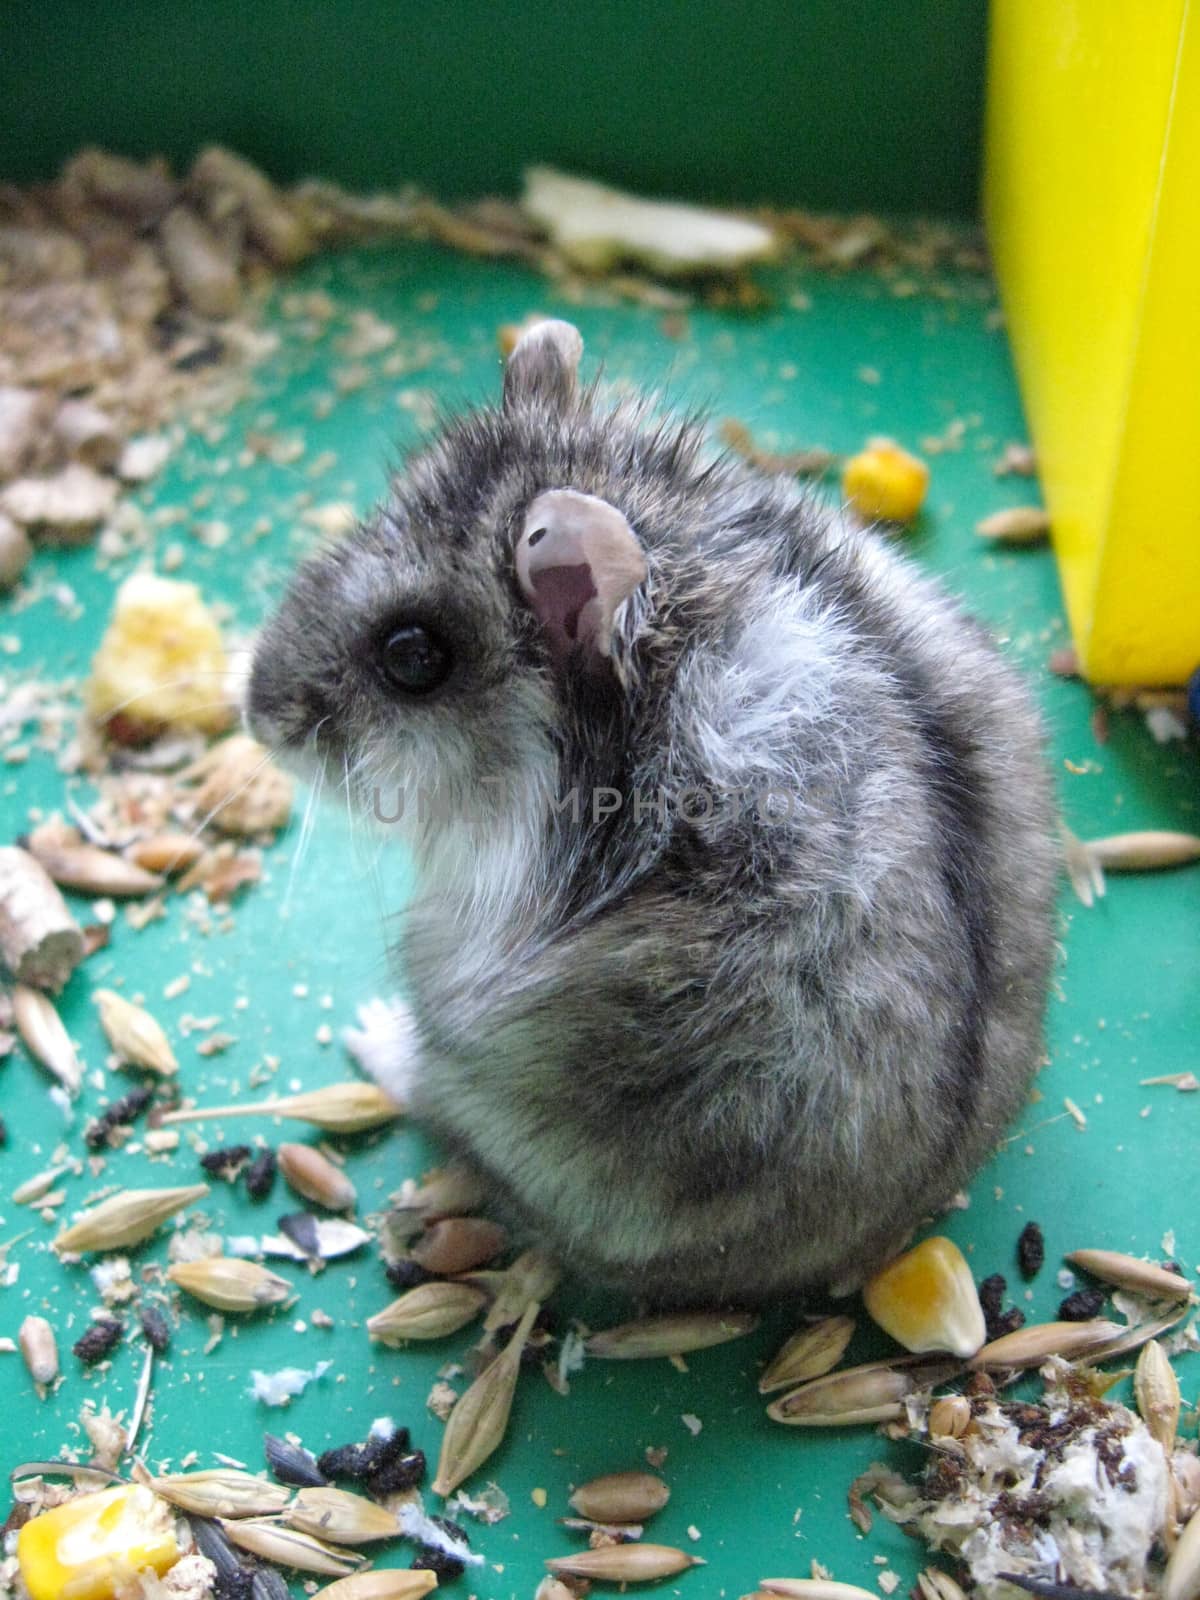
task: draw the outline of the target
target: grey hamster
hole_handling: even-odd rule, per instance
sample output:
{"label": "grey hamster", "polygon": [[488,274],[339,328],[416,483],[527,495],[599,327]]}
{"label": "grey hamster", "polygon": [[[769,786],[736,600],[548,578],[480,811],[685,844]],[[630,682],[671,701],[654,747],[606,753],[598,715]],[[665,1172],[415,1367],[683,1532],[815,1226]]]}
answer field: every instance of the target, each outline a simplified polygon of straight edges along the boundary
{"label": "grey hamster", "polygon": [[875,534],[852,528],[796,485],[711,454],[696,420],[662,419],[648,400],[609,401],[577,380],[583,342],[571,325],[547,320],[524,334],[505,367],[502,404],[463,415],[409,462],[383,503],[345,540],[303,565],[258,644],[250,689],[250,721],[261,740],[345,783],[361,806],[402,820],[420,871],[397,954],[409,1004],[362,1044],[384,1082],[409,1097],[415,1116],[481,1175],[497,1208],[583,1273],[658,1303],[741,1302],[861,1279],[975,1171],[1022,1102],[1039,1061],[1053,944],[1053,810],[1039,724],[1026,691],[982,631],[940,587]]}

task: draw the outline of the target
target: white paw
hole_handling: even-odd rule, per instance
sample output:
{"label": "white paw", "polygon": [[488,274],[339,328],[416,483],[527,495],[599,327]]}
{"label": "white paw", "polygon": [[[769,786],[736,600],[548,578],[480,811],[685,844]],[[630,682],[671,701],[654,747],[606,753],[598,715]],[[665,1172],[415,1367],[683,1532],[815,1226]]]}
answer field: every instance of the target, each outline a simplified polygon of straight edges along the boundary
{"label": "white paw", "polygon": [[357,1013],[360,1026],[343,1028],[342,1037],[343,1044],[366,1075],[373,1079],[400,1104],[407,1105],[411,1100],[420,1060],[421,1048],[416,1022],[410,1007],[400,999],[384,1000],[376,998],[360,1006]]}

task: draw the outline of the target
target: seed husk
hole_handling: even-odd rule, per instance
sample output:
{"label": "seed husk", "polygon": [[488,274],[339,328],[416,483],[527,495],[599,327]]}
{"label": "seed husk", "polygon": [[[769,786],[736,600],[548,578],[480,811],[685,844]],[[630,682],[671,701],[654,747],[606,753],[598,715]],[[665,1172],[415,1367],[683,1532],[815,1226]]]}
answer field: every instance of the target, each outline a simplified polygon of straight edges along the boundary
{"label": "seed husk", "polygon": [[1010,1368],[1016,1370],[1038,1365],[1053,1355],[1069,1360],[1085,1359],[1125,1332],[1121,1325],[1101,1319],[1079,1322],[1054,1322],[1028,1325],[985,1345],[967,1364],[974,1369]]}
{"label": "seed husk", "polygon": [[239,836],[251,836],[283,828],[290,816],[292,801],[292,781],[271,759],[267,750],[245,734],[233,734],[219,742],[180,775],[180,782],[200,781],[193,797],[197,811],[222,833]]}
{"label": "seed husk", "polygon": [[648,1472],[629,1471],[601,1476],[580,1486],[567,1502],[583,1517],[595,1522],[616,1523],[643,1522],[663,1508],[670,1498],[670,1487],[660,1478]]}
{"label": "seed husk", "polygon": [[60,1373],[56,1337],[49,1323],[41,1316],[29,1315],[22,1321],[18,1334],[18,1342],[21,1353],[31,1377],[36,1384],[45,1386],[53,1383]]}
{"label": "seed husk", "polygon": [[32,1204],[43,1198],[60,1178],[71,1169],[65,1165],[48,1169],[35,1175],[20,1185],[12,1193],[12,1202],[21,1205]]}
{"label": "seed husk", "polygon": [[918,1574],[917,1584],[922,1600],[965,1600],[964,1591],[949,1574],[934,1568],[927,1568]]}
{"label": "seed husk", "polygon": [[923,1357],[871,1363],[827,1374],[779,1397],[766,1410],[772,1420],[795,1426],[836,1426],[896,1420],[903,1414],[905,1398],[952,1379],[962,1370],[962,1363],[953,1357]]}
{"label": "seed husk", "polygon": [[978,522],[975,529],[977,535],[997,542],[1011,544],[1028,544],[1043,538],[1050,530],[1050,519],[1047,511],[1038,507],[1013,507],[996,512]]}
{"label": "seed husk", "polygon": [[759,1318],[751,1313],[698,1313],[677,1314],[624,1323],[591,1335],[584,1344],[588,1355],[606,1359],[645,1359],[683,1354],[718,1345],[746,1335],[758,1326]]}
{"label": "seed husk", "polygon": [[293,1096],[256,1103],[237,1104],[218,1108],[191,1108],[165,1114],[161,1120],[162,1125],[246,1115],[269,1115],[304,1121],[330,1132],[348,1134],[381,1127],[404,1114],[404,1109],[375,1085],[357,1082],[348,1082]]}
{"label": "seed husk", "polygon": [[1167,1490],[1167,1511],[1161,1535],[1166,1550],[1170,1552],[1175,1546],[1178,1487],[1171,1469],[1181,1407],[1181,1396],[1178,1381],[1167,1355],[1157,1341],[1151,1340],[1143,1346],[1134,1372],[1134,1392],[1138,1411],[1151,1435],[1163,1450],[1168,1469]]}
{"label": "seed husk", "polygon": [[1191,1286],[1188,1280],[1159,1266],[1122,1253],[1102,1250],[1080,1250],[1068,1254],[1065,1258],[1070,1264],[1101,1280],[1152,1299],[1185,1299],[1190,1296]]}
{"label": "seed husk", "polygon": [[349,1576],[365,1563],[366,1558],[347,1549],[331,1546],[302,1531],[288,1527],[280,1522],[249,1519],[238,1521],[217,1520],[229,1542],[270,1562],[301,1571],[332,1576]]}
{"label": "seed husk", "polygon": [[53,1241],[54,1249],[62,1254],[130,1247],[150,1237],[165,1220],[210,1193],[207,1185],[200,1184],[174,1188],[125,1190],[87,1211]]}
{"label": "seed husk", "polygon": [[561,1276],[561,1270],[557,1262],[544,1251],[534,1248],[524,1252],[503,1272],[472,1274],[465,1280],[494,1296],[483,1325],[485,1332],[492,1332],[519,1321],[530,1303],[546,1301],[557,1286]]}
{"label": "seed husk", "polygon": [[206,847],[198,837],[184,833],[163,833],[135,842],[126,852],[128,859],[147,872],[169,876],[185,871],[196,864],[204,853]]}
{"label": "seed husk", "polygon": [[797,1600],[878,1600],[878,1596],[860,1587],[827,1579],[816,1579],[769,1578],[759,1580],[759,1589],[769,1595],[793,1597]]}
{"label": "seed husk", "polygon": [[1167,1563],[1161,1586],[1161,1600],[1196,1600],[1200,1593],[1200,1511],[1193,1514],[1180,1535]]}
{"label": "seed husk", "polygon": [[1087,1360],[1094,1363],[1106,1361],[1131,1353],[1176,1325],[1188,1313],[1185,1306],[1176,1305],[1171,1311],[1154,1320],[1123,1327],[1119,1335],[1089,1353]]}
{"label": "seed husk", "polygon": [[427,1174],[424,1182],[414,1191],[399,1198],[398,1202],[404,1210],[413,1209],[430,1221],[443,1217],[468,1215],[476,1210],[484,1201],[485,1195],[480,1179],[467,1167],[452,1164]]}
{"label": "seed husk", "polygon": [[285,1512],[285,1520],[293,1527],[338,1545],[355,1545],[398,1536],[402,1527],[394,1514],[372,1500],[334,1487],[314,1487],[299,1490]]}
{"label": "seed husk", "polygon": [[703,1559],[676,1548],[657,1544],[633,1543],[586,1550],[567,1556],[549,1559],[545,1564],[552,1573],[613,1582],[646,1582],[680,1573],[693,1566],[706,1564]]}
{"label": "seed husk", "polygon": [[279,1144],[276,1154],[279,1168],[289,1186],[302,1197],[334,1211],[351,1209],[357,1204],[357,1193],[350,1178],[321,1152],[310,1146],[297,1143]]}
{"label": "seed husk", "polygon": [[426,1569],[364,1572],[319,1589],[313,1600],[419,1600],[438,1587],[437,1574]]}
{"label": "seed husk", "polygon": [[1147,830],[1129,832],[1085,841],[1085,847],[1104,869],[1117,872],[1153,870],[1186,864],[1200,859],[1200,836],[1181,832]]}
{"label": "seed husk", "polygon": [[468,1217],[450,1217],[433,1222],[410,1249],[410,1256],[425,1270],[442,1276],[468,1272],[483,1265],[501,1253],[509,1243],[506,1229],[484,1218]]}
{"label": "seed husk", "polygon": [[540,1582],[534,1596],[534,1600],[576,1600],[575,1593],[553,1575],[547,1575]]}
{"label": "seed husk", "polygon": [[168,1475],[149,1479],[148,1486],[162,1498],[185,1512],[211,1518],[235,1518],[276,1514],[287,1505],[292,1492],[286,1487],[235,1469],[220,1468],[189,1473]]}
{"label": "seed husk", "polygon": [[94,992],[92,997],[98,1008],[100,1024],[114,1051],[124,1061],[144,1068],[161,1076],[172,1076],[178,1071],[178,1063],[165,1033],[156,1020],[143,1008],[128,1001],[112,990],[102,989]]}
{"label": "seed husk", "polygon": [[0,966],[5,967],[19,984],[59,991],[85,956],[84,936],[55,884],[40,863],[27,851],[15,846],[0,847]]}
{"label": "seed husk", "polygon": [[419,1285],[398,1298],[382,1311],[368,1320],[367,1328],[370,1338],[392,1347],[398,1347],[406,1341],[442,1338],[456,1331],[475,1318],[486,1303],[486,1297],[482,1291],[466,1283],[435,1281]]}
{"label": "seed husk", "polygon": [[855,1322],[846,1316],[832,1316],[803,1328],[787,1340],[761,1374],[758,1386],[761,1395],[823,1376],[840,1361],[855,1331]]}
{"label": "seed husk", "polygon": [[29,1054],[46,1067],[72,1096],[78,1093],[82,1083],[83,1068],[60,1017],[52,1002],[37,989],[18,982],[11,991],[13,1018],[18,1033]]}
{"label": "seed husk", "polygon": [[83,841],[67,842],[57,835],[57,829],[54,834],[35,832],[28,839],[28,848],[56,884],[79,893],[116,898],[141,898],[163,887],[164,879],[120,855]]}
{"label": "seed husk", "polygon": [[189,1262],[176,1263],[168,1269],[167,1277],[192,1296],[219,1310],[235,1312],[251,1312],[282,1303],[292,1295],[292,1286],[287,1280],[252,1262],[238,1258],[212,1257]]}
{"label": "seed husk", "polygon": [[433,1491],[446,1497],[488,1458],[503,1440],[511,1410],[523,1350],[539,1308],[538,1302],[531,1302],[509,1342],[462,1395],[451,1413],[445,1429]]}

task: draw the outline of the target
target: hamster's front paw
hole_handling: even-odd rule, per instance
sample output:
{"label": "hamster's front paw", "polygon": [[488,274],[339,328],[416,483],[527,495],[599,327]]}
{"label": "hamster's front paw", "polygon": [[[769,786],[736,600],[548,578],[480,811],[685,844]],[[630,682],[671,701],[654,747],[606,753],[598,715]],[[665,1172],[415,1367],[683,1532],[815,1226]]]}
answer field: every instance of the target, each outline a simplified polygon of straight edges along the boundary
{"label": "hamster's front paw", "polygon": [[361,1069],[399,1103],[406,1106],[410,1103],[420,1063],[421,1047],[414,1015],[407,1003],[396,998],[389,1000],[375,998],[360,1006],[357,1013],[360,1026],[343,1028],[342,1041]]}

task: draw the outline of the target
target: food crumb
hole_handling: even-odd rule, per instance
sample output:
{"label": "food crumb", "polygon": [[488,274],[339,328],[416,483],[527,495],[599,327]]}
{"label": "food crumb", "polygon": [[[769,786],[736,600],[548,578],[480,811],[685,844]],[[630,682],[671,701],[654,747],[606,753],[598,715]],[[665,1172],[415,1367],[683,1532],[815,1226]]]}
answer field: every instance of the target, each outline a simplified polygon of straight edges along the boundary
{"label": "food crumb", "polygon": [[534,1505],[541,1509],[547,1505],[548,1499],[548,1494],[546,1489],[542,1487],[534,1487],[531,1492],[531,1499]]}
{"label": "food crumb", "polygon": [[694,1414],[690,1413],[685,1413],[681,1415],[681,1420],[683,1424],[694,1437],[699,1435],[702,1429],[703,1424],[700,1418]]}

